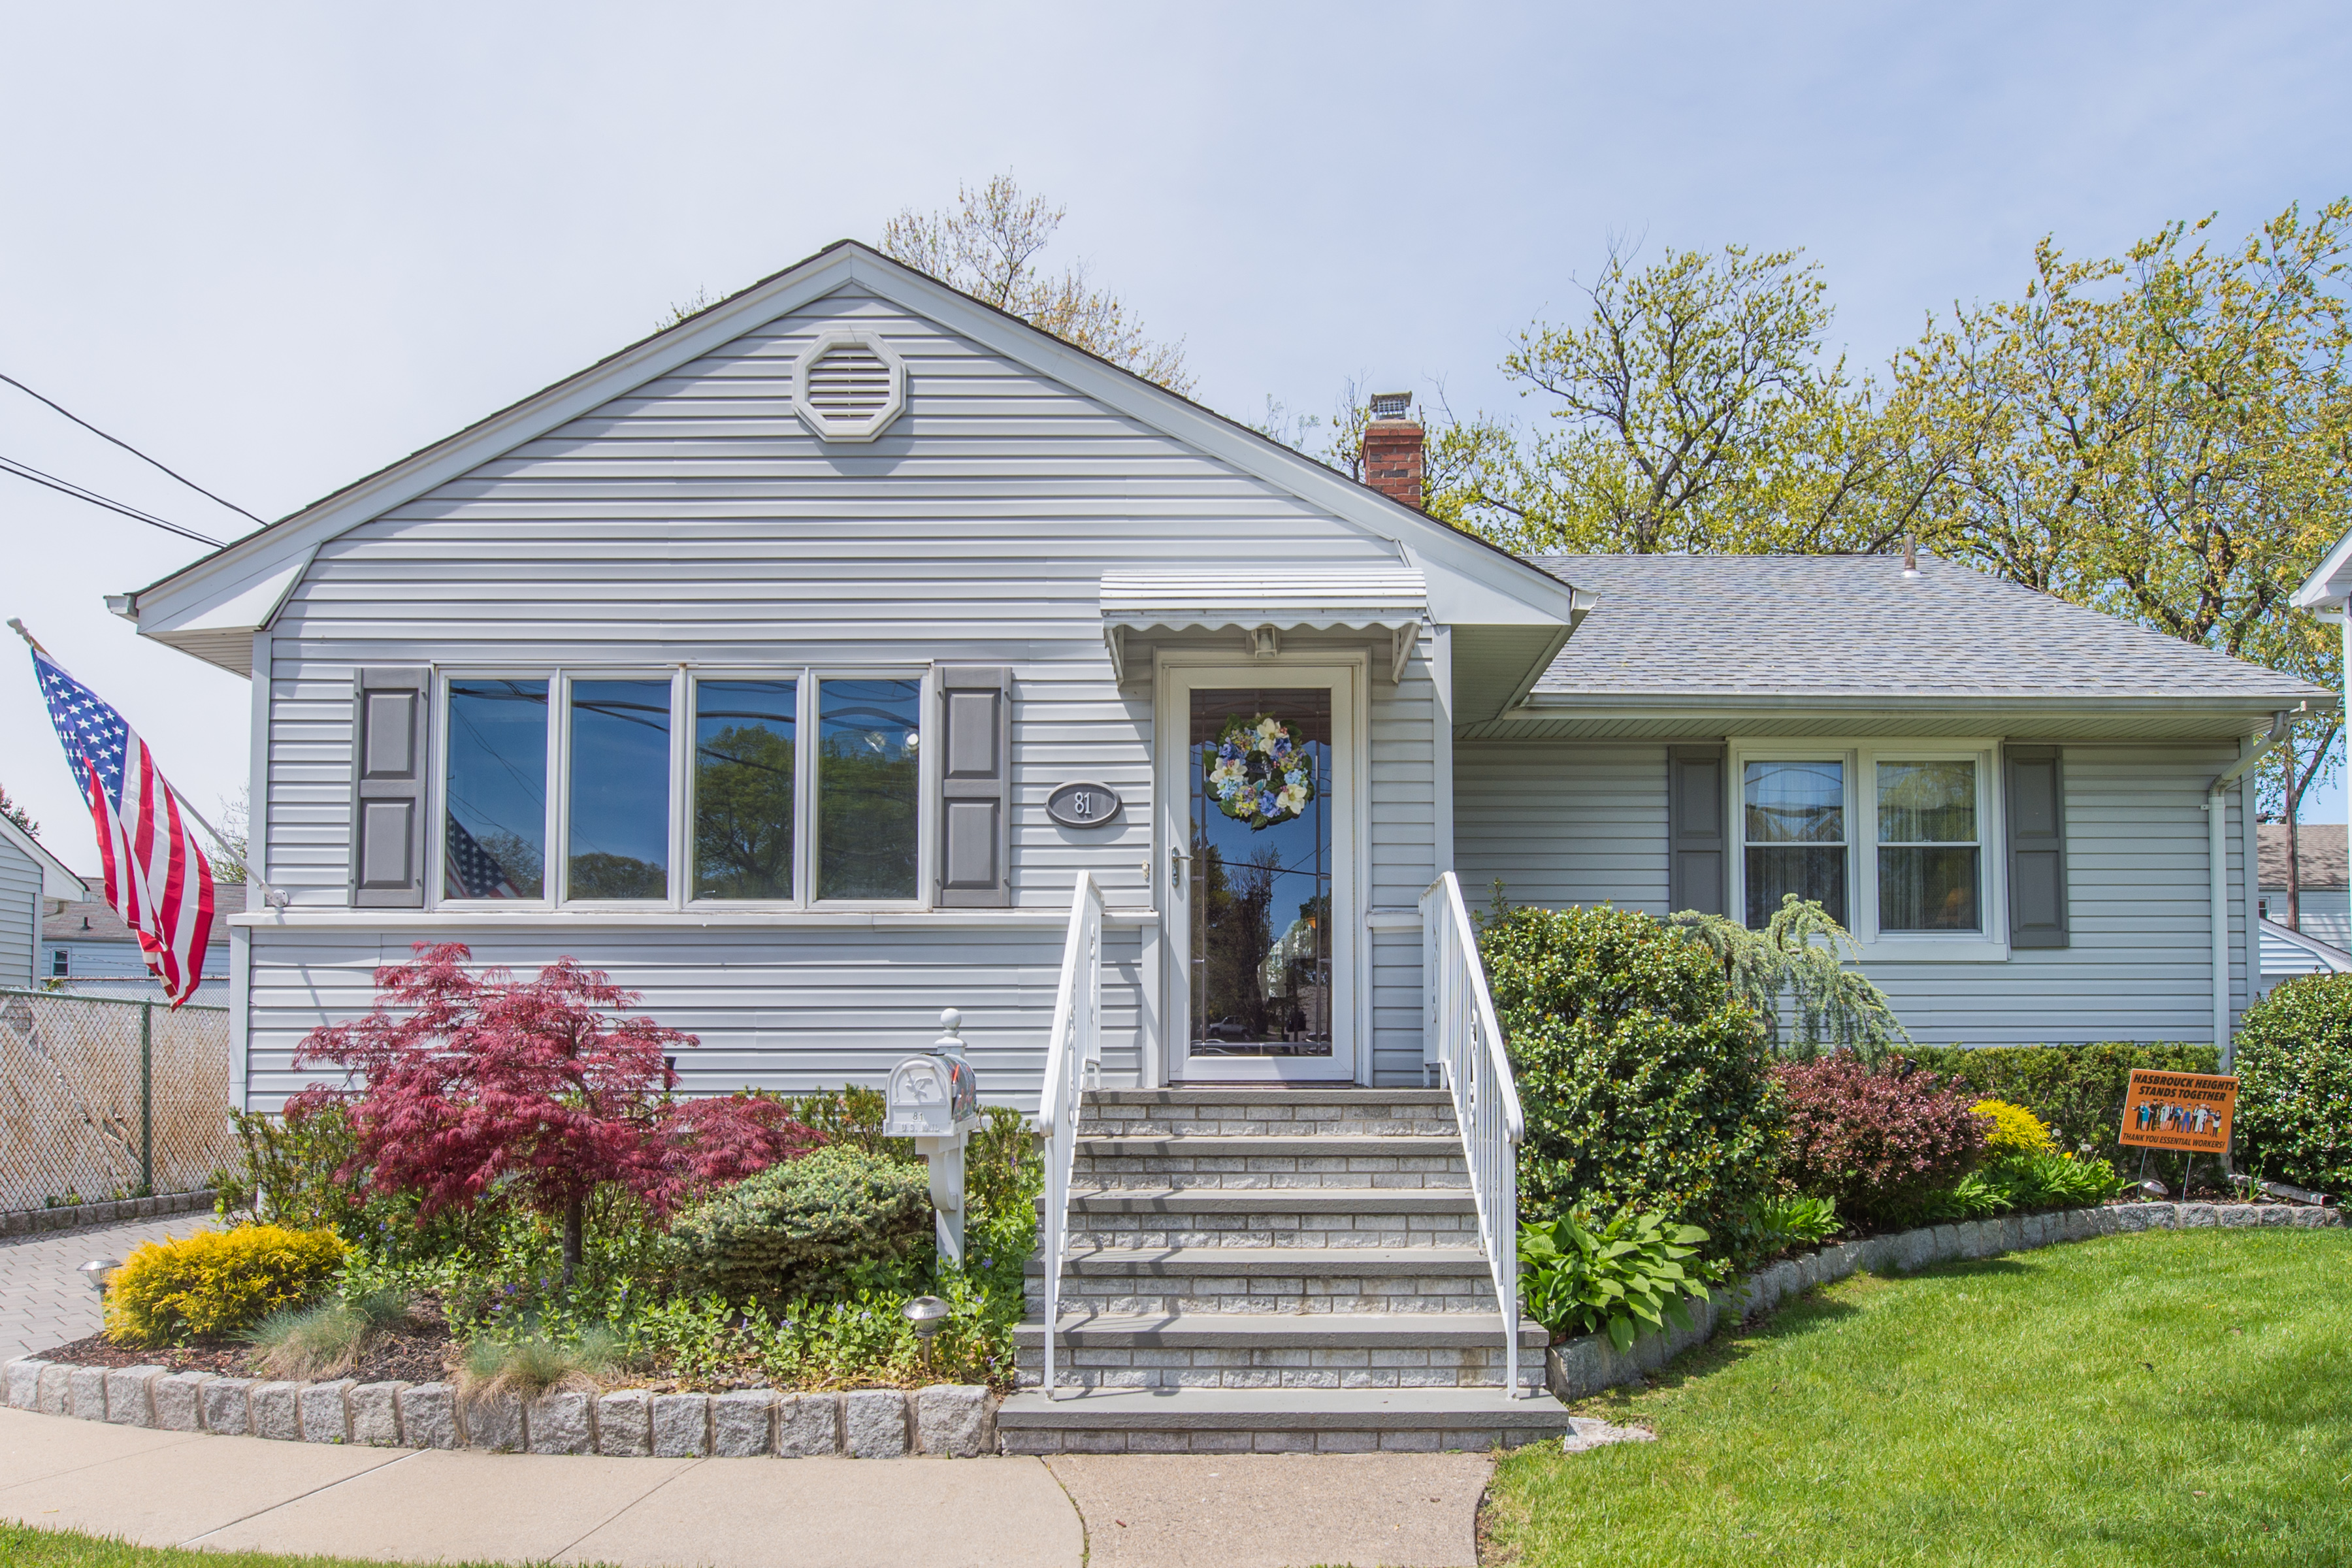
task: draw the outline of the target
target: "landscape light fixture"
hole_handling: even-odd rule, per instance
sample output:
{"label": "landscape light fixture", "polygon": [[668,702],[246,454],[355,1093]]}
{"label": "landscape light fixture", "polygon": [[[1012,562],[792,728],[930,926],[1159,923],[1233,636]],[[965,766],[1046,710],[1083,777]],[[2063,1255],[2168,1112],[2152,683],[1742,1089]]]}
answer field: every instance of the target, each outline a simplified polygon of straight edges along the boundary
{"label": "landscape light fixture", "polygon": [[2153,1200],[2168,1200],[2171,1195],[2168,1188],[2159,1181],[2153,1179],[2147,1179],[2138,1184],[2136,1190],[2145,1197]]}
{"label": "landscape light fixture", "polygon": [[928,1342],[951,1312],[949,1303],[937,1297],[926,1295],[910,1300],[902,1309],[902,1314],[907,1319],[920,1341]]}
{"label": "landscape light fixture", "polygon": [[93,1290],[103,1296],[110,1274],[123,1267],[121,1259],[107,1258],[88,1260],[77,1270],[85,1276]]}

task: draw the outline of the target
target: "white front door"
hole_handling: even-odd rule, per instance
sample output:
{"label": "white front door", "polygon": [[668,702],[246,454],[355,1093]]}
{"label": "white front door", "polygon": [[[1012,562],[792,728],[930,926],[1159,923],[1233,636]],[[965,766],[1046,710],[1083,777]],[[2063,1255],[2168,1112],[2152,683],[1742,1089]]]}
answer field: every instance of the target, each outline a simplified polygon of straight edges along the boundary
{"label": "white front door", "polygon": [[1360,1047],[1360,666],[1162,658],[1158,695],[1160,872],[1168,895],[1170,1082],[1353,1081]]}

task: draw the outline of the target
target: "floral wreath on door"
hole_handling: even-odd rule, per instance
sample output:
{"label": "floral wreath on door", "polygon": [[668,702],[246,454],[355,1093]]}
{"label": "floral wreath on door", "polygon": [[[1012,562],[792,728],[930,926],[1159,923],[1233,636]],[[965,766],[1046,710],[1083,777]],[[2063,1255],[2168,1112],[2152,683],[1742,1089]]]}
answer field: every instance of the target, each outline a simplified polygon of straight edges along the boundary
{"label": "floral wreath on door", "polygon": [[1317,796],[1313,754],[1295,740],[1288,725],[1270,715],[1226,719],[1214,749],[1204,760],[1204,783],[1208,795],[1227,817],[1247,823],[1255,832],[1299,817]]}

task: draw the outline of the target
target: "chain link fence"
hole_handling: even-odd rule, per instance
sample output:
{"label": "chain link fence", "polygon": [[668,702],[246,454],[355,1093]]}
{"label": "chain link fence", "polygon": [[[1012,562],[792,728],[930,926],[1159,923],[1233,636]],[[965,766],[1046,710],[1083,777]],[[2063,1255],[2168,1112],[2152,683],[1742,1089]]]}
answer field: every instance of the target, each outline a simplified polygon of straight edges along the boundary
{"label": "chain link fence", "polygon": [[229,1159],[235,1142],[230,1125],[228,1009],[189,1004],[175,1012],[163,1004],[0,988],[0,1211],[197,1190]]}

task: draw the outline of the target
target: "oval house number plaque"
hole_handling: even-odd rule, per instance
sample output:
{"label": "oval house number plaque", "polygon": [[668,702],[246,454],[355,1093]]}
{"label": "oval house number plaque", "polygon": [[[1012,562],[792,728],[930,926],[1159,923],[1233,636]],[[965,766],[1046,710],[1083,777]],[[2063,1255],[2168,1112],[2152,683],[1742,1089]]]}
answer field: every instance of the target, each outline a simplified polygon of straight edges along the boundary
{"label": "oval house number plaque", "polygon": [[1081,828],[1106,825],[1118,814],[1122,804],[1119,796],[1106,785],[1088,782],[1075,782],[1059,786],[1047,797],[1046,809],[1052,819],[1064,826]]}

